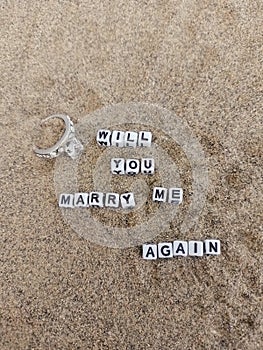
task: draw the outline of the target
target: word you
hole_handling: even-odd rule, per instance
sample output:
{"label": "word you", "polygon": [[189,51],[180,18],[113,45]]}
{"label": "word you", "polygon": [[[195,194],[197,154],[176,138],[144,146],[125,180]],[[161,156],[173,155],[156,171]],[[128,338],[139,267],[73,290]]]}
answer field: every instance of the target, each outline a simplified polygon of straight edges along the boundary
{"label": "word you", "polygon": [[148,131],[140,131],[139,133],[131,131],[118,131],[116,130],[112,131],[104,129],[98,130],[96,139],[98,144],[101,146],[105,146],[110,147],[108,146],[123,147],[151,147],[152,137],[152,133]]}
{"label": "word you", "polygon": [[169,188],[169,189],[161,187],[154,187],[153,190],[152,200],[154,201],[161,202],[167,202],[173,204],[178,204],[182,203],[183,199],[183,189],[181,188]]}
{"label": "word you", "polygon": [[170,258],[178,256],[195,256],[200,257],[204,255],[204,254],[209,255],[221,255],[221,247],[220,240],[208,239],[204,241],[196,241],[192,240],[187,242],[188,241],[181,241],[177,240],[172,243],[167,242],[155,244],[143,244],[143,259],[148,260],[156,260],[158,256],[158,258]]}
{"label": "word you", "polygon": [[59,201],[59,207],[69,208],[80,207],[98,207],[119,208],[120,206],[124,209],[130,209],[135,207],[135,202],[134,195],[132,192],[120,194],[116,193],[89,192],[90,193],[60,194]]}
{"label": "word you", "polygon": [[154,159],[152,158],[143,158],[140,160],[136,159],[132,159],[116,158],[112,158],[111,161],[111,173],[113,174],[122,175],[126,174],[127,175],[135,175],[140,173],[150,175],[154,174]]}

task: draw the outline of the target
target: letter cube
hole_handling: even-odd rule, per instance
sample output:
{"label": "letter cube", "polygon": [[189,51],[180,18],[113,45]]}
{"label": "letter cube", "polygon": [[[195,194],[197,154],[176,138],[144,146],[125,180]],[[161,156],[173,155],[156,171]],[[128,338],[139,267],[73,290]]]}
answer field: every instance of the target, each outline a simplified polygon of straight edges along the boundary
{"label": "letter cube", "polygon": [[159,243],[158,246],[158,257],[161,258],[169,258],[173,257],[173,247],[172,243],[164,242],[166,243]]}
{"label": "letter cube", "polygon": [[124,147],[125,145],[125,132],[121,131],[116,131],[115,129],[112,133],[111,138],[111,145],[117,147]]}
{"label": "letter cube", "polygon": [[119,206],[120,197],[118,193],[106,193],[105,198],[105,207],[118,208]]}
{"label": "letter cube", "polygon": [[204,252],[203,246],[203,242],[199,241],[189,241],[188,244],[188,252],[189,256],[203,256]]}
{"label": "letter cube", "polygon": [[89,205],[89,194],[87,193],[75,193],[74,198],[74,203],[75,207],[88,207]]}
{"label": "letter cube", "polygon": [[74,195],[72,194],[60,194],[59,201],[59,207],[72,208],[74,207]]}
{"label": "letter cube", "polygon": [[162,187],[154,187],[153,192],[152,200],[155,201],[160,202],[164,202],[166,201],[167,193],[167,189]]}
{"label": "letter cube", "polygon": [[137,146],[138,134],[137,132],[128,131],[126,132],[125,133],[125,146],[127,147],[131,147],[135,148]]}
{"label": "letter cube", "polygon": [[98,144],[101,146],[111,146],[111,131],[109,130],[102,129],[98,130],[96,139]]}
{"label": "letter cube", "polygon": [[89,205],[92,207],[103,207],[104,205],[104,193],[98,192],[90,192],[89,199]]}
{"label": "letter cube", "polygon": [[148,131],[141,131],[140,133],[139,131],[138,142],[138,146],[141,147],[151,147],[152,137],[152,133]]}
{"label": "letter cube", "polygon": [[140,169],[140,161],[136,159],[127,159],[126,162],[126,174],[129,175],[135,175],[139,173]]}
{"label": "letter cube", "polygon": [[125,159],[123,158],[112,158],[111,161],[111,173],[114,174],[122,175],[125,174]]}
{"label": "letter cube", "polygon": [[142,158],[141,163],[141,173],[145,174],[149,174],[150,175],[154,174],[154,166],[155,168],[154,159],[152,158]]}
{"label": "letter cube", "polygon": [[157,258],[157,245],[155,244],[143,244],[143,259],[148,260],[156,260]]}
{"label": "letter cube", "polygon": [[220,240],[210,239],[206,239],[204,242],[205,249],[205,253],[209,255],[220,255],[221,253],[221,247]]}
{"label": "letter cube", "polygon": [[131,193],[127,193],[121,194],[120,199],[122,208],[125,209],[131,209],[135,207],[135,203],[134,194],[130,192]]}
{"label": "letter cube", "polygon": [[183,198],[183,189],[181,188],[171,188],[169,189],[168,198],[168,203],[180,204],[182,202]]}

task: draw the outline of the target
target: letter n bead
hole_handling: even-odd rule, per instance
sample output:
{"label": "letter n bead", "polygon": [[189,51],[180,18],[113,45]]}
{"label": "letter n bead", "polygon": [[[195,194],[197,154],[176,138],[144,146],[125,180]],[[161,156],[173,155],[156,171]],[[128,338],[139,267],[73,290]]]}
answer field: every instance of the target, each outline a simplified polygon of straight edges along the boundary
{"label": "letter n bead", "polygon": [[155,244],[143,244],[143,259],[148,260],[156,260],[157,258],[157,245]]}

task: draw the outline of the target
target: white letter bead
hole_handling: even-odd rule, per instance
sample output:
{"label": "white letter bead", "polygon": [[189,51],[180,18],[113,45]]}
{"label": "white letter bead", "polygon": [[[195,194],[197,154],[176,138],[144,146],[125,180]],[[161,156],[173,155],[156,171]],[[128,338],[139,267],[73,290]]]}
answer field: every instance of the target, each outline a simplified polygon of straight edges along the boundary
{"label": "white letter bead", "polygon": [[88,207],[89,205],[88,201],[89,197],[89,194],[87,193],[75,193],[74,198],[74,203],[75,207]]}
{"label": "white letter bead", "polygon": [[153,192],[153,198],[152,196],[153,201],[164,202],[166,201],[167,193],[167,189],[162,187],[154,187]]}
{"label": "white letter bead", "polygon": [[151,147],[152,137],[152,133],[147,131],[141,131],[140,133],[139,131],[138,142],[138,146],[141,147]]}
{"label": "white letter bead", "polygon": [[158,257],[161,258],[169,258],[173,257],[173,247],[172,243],[168,243],[167,242],[163,243],[159,243],[158,246]]}
{"label": "white letter bead", "polygon": [[135,148],[137,146],[138,134],[137,132],[128,131],[126,132],[125,133],[125,146],[127,147],[131,147]]}
{"label": "white letter bead", "polygon": [[59,201],[59,207],[73,208],[74,206],[74,195],[72,194],[60,194]]}
{"label": "white letter bead", "polygon": [[140,169],[140,161],[136,159],[127,159],[126,162],[126,174],[129,175],[135,175],[139,173]]}
{"label": "white letter bead", "polygon": [[189,241],[188,244],[188,252],[189,256],[203,256],[204,251],[203,250],[203,242],[199,241]]}
{"label": "white letter bead", "polygon": [[219,240],[208,239],[204,241],[205,247],[205,253],[209,255],[220,255],[221,253],[221,249],[220,240]]}
{"label": "white letter bead", "polygon": [[125,136],[125,132],[121,131],[117,131],[115,129],[112,133],[111,140],[111,145],[117,147],[124,147],[125,145],[125,139],[124,141]]}
{"label": "white letter bead", "polygon": [[97,133],[97,139],[96,137],[97,143],[101,146],[111,146],[111,131],[109,130],[100,129]]}
{"label": "white letter bead", "polygon": [[183,198],[183,192],[182,188],[170,188],[169,190],[168,199],[168,203],[180,204],[182,202]]}
{"label": "white letter bead", "polygon": [[121,194],[120,199],[121,201],[121,205],[123,209],[131,209],[135,207],[135,203],[134,194],[132,193],[123,193],[125,194]]}
{"label": "white letter bead", "polygon": [[100,192],[90,192],[89,199],[89,205],[93,207],[103,207],[104,205],[103,201],[104,199],[104,194]]}
{"label": "white letter bead", "polygon": [[143,244],[143,259],[148,260],[153,260],[157,259],[157,245],[155,244]]}
{"label": "white letter bead", "polygon": [[117,207],[119,207],[119,203],[120,197],[118,193],[106,193],[105,198],[105,207],[119,208]]}
{"label": "white letter bead", "polygon": [[188,254],[188,245],[187,241],[174,241],[173,247],[174,249],[174,256],[187,256]]}
{"label": "white letter bead", "polygon": [[152,158],[142,158],[141,163],[141,173],[146,174],[154,174],[154,159]]}
{"label": "white letter bead", "polygon": [[112,158],[111,161],[111,173],[114,174],[122,175],[125,174],[125,159],[123,158]]}

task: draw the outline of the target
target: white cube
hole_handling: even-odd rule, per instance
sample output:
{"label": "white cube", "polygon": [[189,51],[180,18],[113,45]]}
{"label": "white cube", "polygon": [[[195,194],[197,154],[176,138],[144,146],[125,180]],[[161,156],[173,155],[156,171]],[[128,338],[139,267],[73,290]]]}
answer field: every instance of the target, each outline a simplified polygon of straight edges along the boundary
{"label": "white cube", "polygon": [[92,207],[103,207],[104,205],[104,193],[98,192],[90,192],[89,197],[89,205]]}
{"label": "white cube", "polygon": [[168,203],[179,204],[182,202],[183,198],[183,189],[181,188],[169,188],[168,201]]}
{"label": "white cube", "polygon": [[106,193],[105,198],[105,207],[118,208],[119,206],[120,197],[118,193]]}
{"label": "white cube", "polygon": [[111,173],[114,174],[121,175],[125,174],[125,159],[123,158],[112,158],[111,161]]}
{"label": "white cube", "polygon": [[199,256],[199,257],[203,256],[204,252],[204,248],[203,250],[204,245],[202,241],[189,241],[188,244],[188,252],[189,256]]}
{"label": "white cube", "polygon": [[125,132],[121,131],[116,131],[115,129],[112,133],[111,138],[111,145],[117,147],[124,147],[125,145]]}
{"label": "white cube", "polygon": [[98,130],[96,139],[98,144],[101,146],[111,146],[111,131],[109,130],[103,129],[99,129],[101,130]]}
{"label": "white cube", "polygon": [[125,146],[127,147],[131,147],[135,148],[137,146],[138,134],[137,132],[128,131],[126,132],[125,133]]}
{"label": "white cube", "polygon": [[140,133],[139,131],[138,142],[138,146],[141,147],[151,147],[152,137],[152,133],[148,131],[141,131]]}
{"label": "white cube", "polygon": [[74,195],[72,194],[60,194],[59,201],[59,207],[72,208],[74,207]]}
{"label": "white cube", "polygon": [[152,200],[154,201],[161,202],[165,202],[167,197],[167,189],[162,187],[154,187],[153,189],[153,193]]}
{"label": "white cube", "polygon": [[157,258],[157,245],[155,244],[143,244],[143,259],[148,260],[156,260]]}
{"label": "white cube", "polygon": [[154,174],[154,170],[155,166],[154,159],[152,158],[142,158],[141,161],[141,172],[142,174],[146,174],[150,175]]}
{"label": "white cube", "polygon": [[173,242],[173,250],[174,256],[187,256],[188,254],[188,245],[187,241],[180,241],[178,240]]}
{"label": "white cube", "polygon": [[89,201],[88,203],[89,198],[89,194],[87,193],[75,193],[74,196],[74,206],[77,207],[88,207],[89,205]]}
{"label": "white cube", "polygon": [[158,257],[161,258],[169,258],[173,257],[173,244],[171,243],[165,242],[163,243],[159,243],[158,246]]}
{"label": "white cube", "polygon": [[204,241],[205,249],[205,254],[212,255],[220,255],[221,253],[221,247],[220,240],[211,239],[207,239]]}
{"label": "white cube", "polygon": [[125,209],[131,209],[135,207],[135,203],[134,194],[130,192],[131,193],[127,193],[121,194],[120,199],[122,208]]}
{"label": "white cube", "polygon": [[126,163],[125,171],[127,175],[135,175],[139,173],[140,171],[140,161],[137,159],[128,159],[127,158]]}

